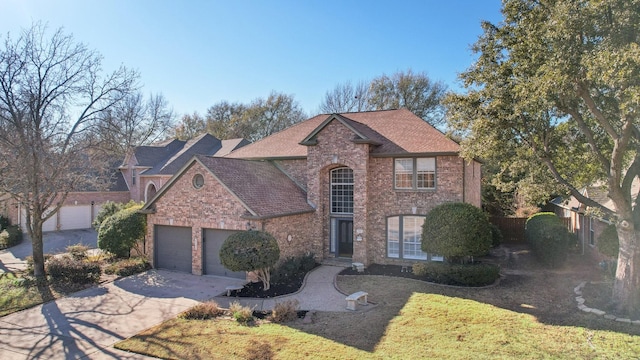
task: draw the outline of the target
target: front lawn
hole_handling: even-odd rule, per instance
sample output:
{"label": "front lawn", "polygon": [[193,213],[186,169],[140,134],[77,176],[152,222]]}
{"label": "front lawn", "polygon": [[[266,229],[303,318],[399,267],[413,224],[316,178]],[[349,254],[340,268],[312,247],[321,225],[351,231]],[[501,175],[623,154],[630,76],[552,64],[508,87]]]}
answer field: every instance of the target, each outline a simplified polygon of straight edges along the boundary
{"label": "front lawn", "polygon": [[378,303],[364,311],[340,313],[318,312],[312,324],[305,324],[300,321],[282,325],[268,323],[250,327],[240,325],[230,320],[218,319],[205,321],[174,319],[147,330],[132,338],[117,344],[117,348],[163,358],[232,359],[290,359],[305,358],[328,359],[364,359],[469,358],[480,359],[563,358],[606,359],[635,358],[640,352],[640,326],[617,323],[578,311],[571,296],[573,277],[542,272],[513,277],[499,287],[484,289],[462,289],[442,287],[413,280],[378,276],[339,276],[338,285],[347,292],[362,290],[369,292],[371,301]]}

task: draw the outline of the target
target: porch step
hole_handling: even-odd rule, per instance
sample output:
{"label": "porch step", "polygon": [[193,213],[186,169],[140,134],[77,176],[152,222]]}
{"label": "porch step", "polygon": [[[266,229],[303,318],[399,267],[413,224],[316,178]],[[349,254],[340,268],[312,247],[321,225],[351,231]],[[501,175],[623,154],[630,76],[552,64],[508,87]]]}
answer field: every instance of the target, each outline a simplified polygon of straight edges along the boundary
{"label": "porch step", "polygon": [[350,258],[326,258],[321,261],[322,266],[323,265],[334,266],[347,267],[351,267],[352,265],[352,259]]}

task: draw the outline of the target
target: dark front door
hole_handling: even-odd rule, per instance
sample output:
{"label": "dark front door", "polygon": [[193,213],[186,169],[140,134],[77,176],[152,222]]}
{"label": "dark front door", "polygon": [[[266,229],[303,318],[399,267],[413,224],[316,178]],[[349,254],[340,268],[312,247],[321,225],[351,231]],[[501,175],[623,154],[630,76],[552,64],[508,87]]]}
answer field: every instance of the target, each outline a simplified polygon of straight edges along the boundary
{"label": "dark front door", "polygon": [[349,219],[337,219],[338,233],[338,257],[351,257],[353,253],[353,220]]}

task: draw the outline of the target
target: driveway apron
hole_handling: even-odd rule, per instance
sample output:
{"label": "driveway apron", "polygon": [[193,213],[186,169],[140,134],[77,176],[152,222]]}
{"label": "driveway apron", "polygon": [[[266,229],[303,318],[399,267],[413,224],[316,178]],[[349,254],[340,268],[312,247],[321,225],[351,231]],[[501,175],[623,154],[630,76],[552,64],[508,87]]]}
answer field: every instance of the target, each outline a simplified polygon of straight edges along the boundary
{"label": "driveway apron", "polygon": [[224,292],[227,286],[240,284],[244,282],[236,279],[208,276],[199,276],[160,270],[151,270],[142,274],[129,277],[79,292],[67,297],[12,314],[0,318],[0,359],[81,359],[119,359],[123,358],[142,359],[147,358],[136,354],[130,354],[114,349],[113,344],[173,317],[197,303],[214,297]]}

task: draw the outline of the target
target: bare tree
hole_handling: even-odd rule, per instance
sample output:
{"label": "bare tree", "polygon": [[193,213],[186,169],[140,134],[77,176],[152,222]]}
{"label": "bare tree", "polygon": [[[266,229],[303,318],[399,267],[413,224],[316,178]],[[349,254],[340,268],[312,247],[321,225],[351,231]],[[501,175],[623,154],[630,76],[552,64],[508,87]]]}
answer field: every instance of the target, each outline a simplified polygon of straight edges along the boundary
{"label": "bare tree", "polygon": [[441,104],[447,89],[446,85],[441,82],[435,82],[428,77],[425,73],[413,73],[411,69],[405,72],[398,72],[390,76],[383,75],[372,80],[370,84],[369,93],[369,106],[375,110],[381,110],[402,108],[406,108],[432,125],[437,126],[444,123],[444,109]]}
{"label": "bare tree", "polygon": [[191,115],[187,114],[182,117],[179,123],[175,127],[172,132],[173,136],[181,140],[187,140],[195,137],[201,134],[206,132],[206,126],[205,119],[200,115],[196,111]]}
{"label": "bare tree", "polygon": [[19,202],[26,215],[26,230],[33,243],[34,272],[37,277],[45,276],[42,240],[42,224],[59,210],[70,191],[98,185],[93,170],[101,168],[97,163],[100,159],[96,155],[94,138],[91,133],[100,121],[100,114],[111,108],[128,95],[136,85],[138,74],[123,67],[109,74],[104,75],[101,68],[101,56],[80,43],[74,42],[73,37],[57,30],[48,38],[46,26],[38,23],[25,30],[14,41],[8,33],[0,54],[0,156],[0,192],[7,193]]}
{"label": "bare tree", "polygon": [[280,93],[273,91],[267,99],[260,98],[253,101],[244,111],[242,117],[242,122],[248,126],[250,132],[242,136],[249,140],[255,141],[270,135],[286,128],[305,119],[306,115],[293,96]]}
{"label": "bare tree", "polygon": [[237,138],[246,136],[245,132],[247,127],[242,125],[241,120],[243,112],[246,110],[247,106],[240,103],[231,103],[227,101],[222,101],[215,104],[207,110],[206,119],[206,131],[210,134],[220,139],[226,139]]}
{"label": "bare tree", "polygon": [[363,81],[361,81],[354,85],[350,81],[336,85],[334,89],[325,93],[325,96],[319,108],[320,112],[325,113],[335,113],[358,112],[372,110],[372,107],[369,103],[369,84]]}
{"label": "bare tree", "polygon": [[163,95],[159,94],[155,95],[151,94],[146,102],[141,92],[137,92],[127,96],[123,100],[101,114],[98,131],[98,137],[103,148],[115,157],[122,157],[132,148],[142,145],[149,144],[161,139],[174,125],[174,115]]}

